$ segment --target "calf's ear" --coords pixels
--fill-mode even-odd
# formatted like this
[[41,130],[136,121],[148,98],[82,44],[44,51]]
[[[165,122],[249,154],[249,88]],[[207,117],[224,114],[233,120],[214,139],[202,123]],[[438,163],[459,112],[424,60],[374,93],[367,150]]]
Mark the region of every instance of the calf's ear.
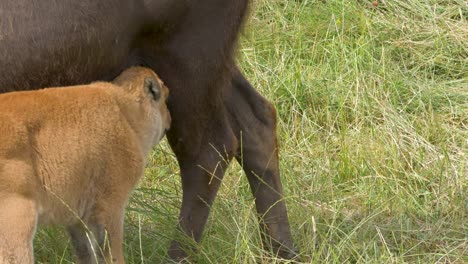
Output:
[[144,88],[147,93],[155,100],[157,101],[160,99],[161,95],[161,88],[158,82],[153,78],[146,78],[144,81]]

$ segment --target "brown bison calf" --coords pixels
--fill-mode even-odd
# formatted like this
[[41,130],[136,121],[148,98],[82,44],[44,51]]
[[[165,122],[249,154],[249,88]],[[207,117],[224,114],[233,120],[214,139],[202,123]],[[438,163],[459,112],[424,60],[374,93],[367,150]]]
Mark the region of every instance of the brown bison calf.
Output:
[[170,116],[165,103],[169,91],[153,71],[139,66],[125,71],[111,83],[101,82],[61,89],[54,88],[37,91],[5,93],[0,96],[0,263],[33,263],[32,242],[37,224],[62,224],[67,226],[79,263],[124,262],[122,249],[124,208],[130,193],[143,173],[146,157],[151,148],[161,140],[170,124]]

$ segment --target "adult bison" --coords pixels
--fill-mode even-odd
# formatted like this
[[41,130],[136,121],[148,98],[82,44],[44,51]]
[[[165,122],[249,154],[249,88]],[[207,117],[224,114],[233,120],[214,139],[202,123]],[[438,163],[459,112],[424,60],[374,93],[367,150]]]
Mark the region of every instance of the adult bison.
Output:
[[[296,256],[291,237],[279,174],[276,137],[275,132],[276,116],[274,107],[255,91],[239,70],[233,58],[237,38],[248,8],[248,0],[80,0],[43,0],[39,1],[21,0],[0,0],[0,92],[24,89],[35,89],[47,86],[61,86],[85,83],[96,80],[110,80],[131,65],[144,65],[155,70],[172,91],[168,103],[173,120],[172,127],[168,135],[169,142],[178,160],[182,178],[183,198],[178,227],[196,241],[200,240],[210,209],[229,161],[235,158],[242,164],[254,195],[261,226],[264,232],[264,246],[285,259]],[[183,244],[173,240],[168,255],[177,261],[187,256]]]

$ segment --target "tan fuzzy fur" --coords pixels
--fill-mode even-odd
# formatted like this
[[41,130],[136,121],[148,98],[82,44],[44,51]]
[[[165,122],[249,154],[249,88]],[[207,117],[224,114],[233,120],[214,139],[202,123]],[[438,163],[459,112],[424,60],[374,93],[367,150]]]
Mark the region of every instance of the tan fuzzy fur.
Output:
[[[79,86],[52,88],[35,91],[0,94],[0,263],[33,263],[32,242],[37,225],[60,224],[68,227],[79,263],[111,262],[124,263],[122,249],[124,208],[130,193],[142,175],[148,151],[160,141],[170,124],[170,116],[165,103],[169,91],[153,71],[140,67],[133,67],[125,71],[111,83],[99,82]],[[160,98],[154,96],[153,89],[159,90]]]

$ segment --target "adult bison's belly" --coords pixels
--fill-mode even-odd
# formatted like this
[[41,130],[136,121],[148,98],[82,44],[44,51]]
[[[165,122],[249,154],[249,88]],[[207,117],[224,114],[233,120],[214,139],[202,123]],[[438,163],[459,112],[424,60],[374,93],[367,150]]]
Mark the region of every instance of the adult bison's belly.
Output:
[[101,79],[109,79],[119,72],[132,58],[133,43],[141,26],[144,15],[142,8],[133,1],[123,0],[118,1],[104,0],[97,1],[93,0],[64,0],[60,1],[52,0],[31,1],[27,0],[1,0],[0,5],[0,92],[15,90],[32,89],[48,86],[59,86],[83,83]]

